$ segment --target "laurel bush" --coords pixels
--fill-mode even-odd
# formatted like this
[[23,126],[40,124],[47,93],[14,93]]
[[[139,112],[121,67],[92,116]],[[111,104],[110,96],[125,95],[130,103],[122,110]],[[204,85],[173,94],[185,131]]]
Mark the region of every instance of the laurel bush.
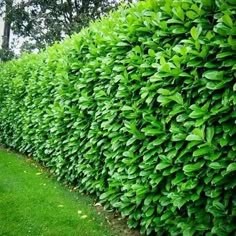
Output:
[[31,54],[5,64],[1,64],[0,75],[0,142],[21,152],[29,154],[52,170],[60,180],[66,181],[77,186],[81,191],[96,195],[105,206],[115,209],[128,218],[129,227],[140,227],[141,233],[163,235],[229,235],[236,232],[236,35],[236,0],[150,0],[134,5],[130,8],[124,7],[101,20],[93,23],[87,28],[62,43],[58,43],[37,55]]

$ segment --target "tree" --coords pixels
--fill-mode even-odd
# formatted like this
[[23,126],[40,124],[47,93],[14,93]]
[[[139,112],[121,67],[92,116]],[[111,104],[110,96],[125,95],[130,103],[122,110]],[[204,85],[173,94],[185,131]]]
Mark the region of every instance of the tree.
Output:
[[[0,59],[1,61],[5,61],[13,57],[13,54],[11,50],[10,49],[10,34],[12,19],[12,14],[13,0],[5,0],[1,2],[0,6],[1,11],[0,13],[2,14],[4,13],[4,28],[3,32],[2,43],[0,53]],[[3,8],[5,8],[4,12],[3,10]]]
[[9,49],[10,37],[11,21],[11,11],[13,3],[13,0],[8,0],[4,1],[6,2],[5,18],[4,23],[4,30],[2,44],[2,48],[5,49]]
[[[40,49],[52,44],[56,41],[63,39],[66,35],[70,35],[74,32],[79,32],[84,27],[88,25],[89,21],[97,19],[106,13],[118,6],[118,0],[42,0],[24,0],[12,6],[12,12],[11,17],[12,29],[15,35],[25,39],[23,46],[24,49],[29,51],[35,49]],[[131,2],[131,0],[125,0],[124,2]]]

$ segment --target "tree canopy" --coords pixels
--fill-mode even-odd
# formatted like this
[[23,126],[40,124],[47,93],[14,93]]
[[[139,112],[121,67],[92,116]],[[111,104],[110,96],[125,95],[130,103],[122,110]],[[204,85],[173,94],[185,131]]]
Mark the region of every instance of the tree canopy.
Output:
[[12,0],[2,0],[0,4],[1,8],[1,14],[5,13],[5,18],[9,21],[11,29],[16,37],[19,37],[24,40],[22,47],[22,51],[30,51],[36,49],[40,49],[52,44],[56,41],[62,40],[66,35],[70,35],[74,32],[79,32],[82,28],[87,26],[91,20],[97,19],[111,10],[116,8],[121,2],[124,3],[133,2],[133,0],[80,0],[57,0],[53,1],[49,0],[26,0],[18,1],[12,4]]

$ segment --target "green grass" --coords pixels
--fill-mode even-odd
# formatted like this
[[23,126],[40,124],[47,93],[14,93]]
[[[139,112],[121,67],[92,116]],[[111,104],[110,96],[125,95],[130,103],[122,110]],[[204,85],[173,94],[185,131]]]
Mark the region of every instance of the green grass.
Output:
[[107,236],[112,234],[105,220],[102,216],[97,214],[96,210],[92,205],[92,200],[85,196],[82,196],[75,192],[71,192],[66,188],[55,181],[54,179],[50,178],[47,172],[43,171],[31,161],[16,154],[11,153],[4,150],[0,150],[0,235],[19,236],[36,235],[45,236],[93,236]]

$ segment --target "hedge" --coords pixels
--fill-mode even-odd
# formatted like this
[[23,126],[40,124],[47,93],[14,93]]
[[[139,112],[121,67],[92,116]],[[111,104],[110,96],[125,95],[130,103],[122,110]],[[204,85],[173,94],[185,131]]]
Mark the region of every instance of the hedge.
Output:
[[96,195],[106,207],[115,209],[128,218],[129,227],[140,227],[141,233],[163,235],[233,235],[236,231],[236,61],[236,2],[232,0],[152,0],[136,4],[130,8],[124,7],[101,20],[93,23],[87,28],[62,43],[58,43],[37,55],[26,55],[19,59],[1,65],[0,74],[0,143],[32,156],[52,170],[59,179],[77,186],[81,191]]

